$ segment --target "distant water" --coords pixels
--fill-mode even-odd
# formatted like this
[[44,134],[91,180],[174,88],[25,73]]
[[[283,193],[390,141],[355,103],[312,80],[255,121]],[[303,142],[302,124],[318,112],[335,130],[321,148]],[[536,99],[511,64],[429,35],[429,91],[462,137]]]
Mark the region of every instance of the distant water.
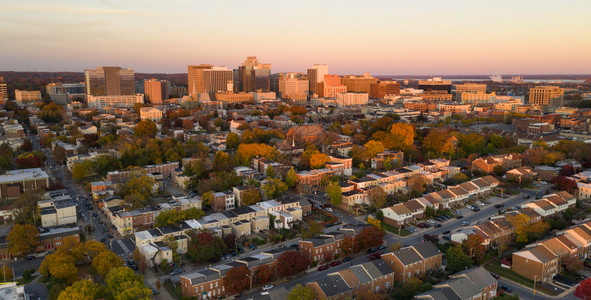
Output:
[[[584,83],[584,79],[578,80],[580,79],[523,79],[522,82],[537,83]],[[461,81],[491,81],[491,78],[442,78],[442,80]],[[414,78],[408,77],[404,78],[393,78],[393,80],[402,81],[407,79],[414,80],[419,80]],[[503,78],[503,82],[510,82],[510,78]]]

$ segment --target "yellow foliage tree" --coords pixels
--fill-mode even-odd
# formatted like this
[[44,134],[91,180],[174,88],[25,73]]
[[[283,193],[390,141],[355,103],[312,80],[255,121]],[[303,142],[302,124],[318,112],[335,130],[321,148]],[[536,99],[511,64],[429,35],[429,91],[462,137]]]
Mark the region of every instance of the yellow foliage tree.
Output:
[[508,222],[511,224],[515,231],[515,241],[519,243],[526,243],[528,240],[528,231],[527,229],[530,218],[526,214],[520,213],[516,215],[511,215],[507,217]]
[[121,267],[123,266],[123,261],[115,253],[108,251],[104,251],[97,255],[92,261],[92,265],[97,271],[100,276],[104,278],[105,276],[111,269]]
[[326,163],[330,161],[330,159],[327,154],[321,153],[315,153],[317,154],[313,154],[310,159],[310,167],[313,169],[318,169],[323,168],[326,164]]
[[39,233],[38,229],[34,226],[30,224],[20,225],[22,224],[15,224],[12,229],[8,234],[6,238],[8,243],[8,249],[11,254],[18,255],[25,254],[31,251],[35,247],[39,244]]
[[393,123],[390,131],[392,134],[393,144],[392,149],[397,150],[408,150],[412,147],[414,143],[415,133],[414,127],[410,124],[404,123]]
[[371,140],[364,145],[365,149],[365,155],[364,155],[367,159],[371,159],[373,158],[379,153],[383,152],[385,149],[383,143],[379,141]]
[[368,216],[368,218],[367,223],[374,226],[378,228],[381,228],[381,221],[376,218],[375,220],[372,216]]

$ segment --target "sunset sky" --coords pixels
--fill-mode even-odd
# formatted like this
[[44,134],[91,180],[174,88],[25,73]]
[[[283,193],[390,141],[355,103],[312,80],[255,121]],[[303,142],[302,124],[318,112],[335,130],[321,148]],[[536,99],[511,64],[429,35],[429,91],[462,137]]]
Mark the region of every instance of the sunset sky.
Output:
[[375,74],[414,74],[435,75],[458,74],[591,74],[591,1],[501,0],[392,1],[350,0],[282,1],[243,0],[239,1],[189,0],[143,1],[48,1],[0,0],[0,71],[82,71],[86,68],[107,65],[130,67],[139,72],[186,72],[188,64],[205,63],[236,68],[248,55],[256,55],[262,63],[271,63],[273,72],[303,72],[314,63],[328,63],[330,73],[353,74],[368,72]]

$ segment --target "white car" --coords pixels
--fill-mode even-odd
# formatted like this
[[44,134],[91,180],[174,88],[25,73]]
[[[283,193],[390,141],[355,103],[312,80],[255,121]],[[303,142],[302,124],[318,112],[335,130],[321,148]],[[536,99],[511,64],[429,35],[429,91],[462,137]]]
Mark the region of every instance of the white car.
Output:
[[476,204],[480,206],[485,206],[485,204],[479,201],[477,201]]
[[328,208],[327,206],[326,211],[331,212],[333,212],[333,209],[329,207]]
[[431,224],[435,224],[435,221],[430,219],[426,221],[428,222],[427,223]]
[[273,288],[275,286],[273,285],[265,285],[263,288],[264,291],[267,291]]

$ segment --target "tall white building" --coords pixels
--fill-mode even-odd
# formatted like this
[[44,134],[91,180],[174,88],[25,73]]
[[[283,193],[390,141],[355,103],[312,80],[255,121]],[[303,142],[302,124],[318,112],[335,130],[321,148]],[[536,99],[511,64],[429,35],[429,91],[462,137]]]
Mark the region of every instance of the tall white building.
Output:
[[368,93],[356,93],[348,92],[346,93],[339,93],[337,96],[337,105],[340,106],[348,106],[365,105],[368,103],[369,95]]
[[106,96],[96,96],[88,95],[87,101],[90,108],[120,107],[132,107],[136,103],[144,103],[144,94],[136,94],[134,95],[128,95]]
[[40,101],[42,100],[40,91],[27,91],[15,90],[15,97],[16,103],[19,107],[20,106],[33,102]]

